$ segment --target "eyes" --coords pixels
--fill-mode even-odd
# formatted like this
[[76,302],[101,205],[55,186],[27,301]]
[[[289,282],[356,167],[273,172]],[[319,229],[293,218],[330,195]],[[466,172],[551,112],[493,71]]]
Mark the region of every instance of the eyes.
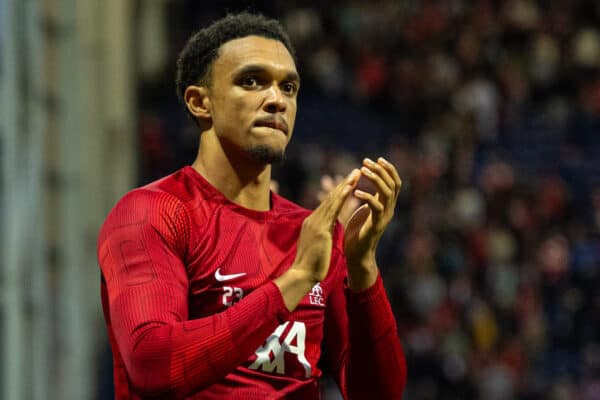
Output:
[[[244,76],[239,79],[238,84],[244,88],[248,90],[259,90],[267,87],[272,83],[266,79],[262,78],[258,76],[251,76]],[[298,84],[294,82],[290,81],[285,81],[280,83],[279,87],[282,93],[292,96],[295,95],[298,89]]]
[[291,82],[284,82],[281,86],[281,90],[287,93],[294,94],[297,90],[297,85]]
[[242,86],[249,89],[257,87],[259,84],[258,79],[254,77],[244,77],[241,82]]

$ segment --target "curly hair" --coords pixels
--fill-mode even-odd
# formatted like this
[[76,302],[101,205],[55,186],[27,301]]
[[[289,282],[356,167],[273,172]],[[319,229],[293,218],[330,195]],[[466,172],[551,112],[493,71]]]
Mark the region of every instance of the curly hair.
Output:
[[280,41],[289,51],[296,62],[295,52],[289,37],[279,22],[259,14],[244,13],[230,14],[225,17],[214,22],[207,27],[197,32],[190,37],[181,52],[177,61],[176,82],[177,97],[184,103],[184,94],[187,87],[191,85],[209,85],[211,78],[211,68],[214,62],[218,57],[220,47],[227,42],[236,39],[255,35]]

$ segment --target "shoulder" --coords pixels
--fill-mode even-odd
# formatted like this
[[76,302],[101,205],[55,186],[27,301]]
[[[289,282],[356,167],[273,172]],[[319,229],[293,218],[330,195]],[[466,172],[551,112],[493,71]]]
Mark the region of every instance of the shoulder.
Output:
[[131,217],[138,217],[145,216],[149,217],[161,215],[162,216],[175,216],[184,205],[182,185],[177,178],[177,172],[168,176],[141,187],[134,189],[129,192],[119,200],[113,209],[113,212],[121,213],[125,212],[131,215]]
[[144,186],[131,190],[118,201],[108,215],[103,225],[101,233],[130,225],[150,225],[160,230],[168,230],[175,232],[187,223],[184,190],[178,171],[168,176]]

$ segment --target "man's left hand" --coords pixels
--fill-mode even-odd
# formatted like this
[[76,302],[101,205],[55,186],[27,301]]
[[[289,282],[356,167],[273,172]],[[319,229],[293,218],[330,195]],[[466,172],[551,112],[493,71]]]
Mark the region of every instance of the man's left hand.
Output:
[[372,194],[358,189],[354,191],[354,196],[366,203],[356,210],[347,223],[344,246],[348,267],[348,283],[351,290],[358,291],[366,289],[373,285],[377,278],[378,271],[375,256],[377,244],[382,235],[393,216],[401,185],[401,180],[395,167],[381,156],[376,163],[367,158],[363,161],[363,165],[360,170],[362,175],[372,182],[376,188],[376,193]]

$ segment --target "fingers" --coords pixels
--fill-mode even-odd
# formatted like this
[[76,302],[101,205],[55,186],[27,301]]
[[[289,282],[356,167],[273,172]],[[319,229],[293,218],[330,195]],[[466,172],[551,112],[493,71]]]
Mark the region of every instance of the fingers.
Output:
[[397,194],[395,181],[388,172],[380,163],[377,163],[367,158],[363,162],[363,166],[361,169],[361,173],[374,183],[384,203],[387,204],[391,201],[395,200]]
[[373,195],[367,192],[360,190],[355,190],[354,195],[365,202],[371,210],[373,219],[374,226],[379,226],[379,222],[382,218],[383,213],[385,209],[384,205],[379,199],[378,194]]
[[382,178],[371,170],[365,167],[361,167],[361,173],[374,183],[377,189],[377,192],[380,193],[384,200],[385,201],[393,197],[394,191],[384,182]]
[[395,184],[395,191],[396,195],[398,194],[402,185],[402,182],[396,169],[393,164],[392,164],[382,157],[378,157],[378,164],[380,165],[386,170],[393,180]]
[[377,174],[389,188],[395,188],[395,182],[392,177],[389,173],[379,161],[383,159],[380,157],[377,163],[366,157],[363,161],[363,165]]
[[319,218],[323,218],[325,222],[333,224],[335,221],[346,199],[356,185],[361,174],[359,170],[355,169],[344,179],[339,184],[333,188],[314,212],[315,216]]
[[333,203],[333,207],[336,217],[344,203],[344,202],[356,185],[361,175],[359,170],[355,169],[347,176],[347,178],[341,181],[332,192],[334,195]]
[[390,219],[393,213],[400,189],[401,185],[401,181],[397,172],[394,166],[382,157],[379,157],[377,163],[368,158],[363,159],[363,166],[360,171],[368,179],[376,186],[377,190],[375,195],[359,190],[354,190],[355,197],[367,203],[372,212],[374,225],[378,226]]
[[313,213],[315,219],[322,219],[327,226],[334,223],[338,217],[350,192],[355,188],[361,175],[370,180],[377,188],[377,193],[373,195],[356,189],[354,193],[356,198],[365,202],[373,213],[373,222],[382,221],[384,214],[391,216],[401,187],[401,180],[394,166],[382,157],[379,157],[376,163],[366,157],[360,170],[354,170],[344,178],[325,176],[321,179],[321,191],[318,196],[321,203]]

